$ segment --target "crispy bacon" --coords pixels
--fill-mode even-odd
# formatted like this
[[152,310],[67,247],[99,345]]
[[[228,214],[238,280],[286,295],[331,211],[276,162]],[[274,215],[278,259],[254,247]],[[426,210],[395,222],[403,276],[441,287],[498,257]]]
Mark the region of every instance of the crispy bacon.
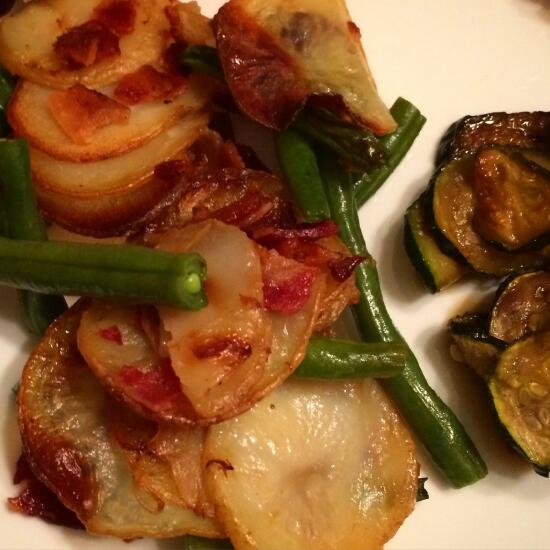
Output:
[[307,265],[315,267],[323,268],[342,259],[343,255],[316,242],[297,239],[290,239],[281,242],[276,245],[274,249],[281,255]]
[[17,463],[16,470],[14,477],[14,484],[25,483],[25,486],[17,497],[8,498],[8,506],[10,510],[32,517],[37,517],[49,523],[62,526],[78,529],[82,529],[83,526],[74,513],[63,505],[55,495],[42,483],[38,480],[31,470],[24,455],[21,455]]
[[279,255],[276,251],[261,249],[261,258],[262,262],[265,306],[272,311],[288,315],[292,315],[304,307],[310,296],[313,284],[318,273],[317,268],[307,266]]
[[214,28],[220,57],[232,96],[242,110],[257,121],[270,128],[281,130],[289,124],[297,111],[303,107],[309,93],[301,70],[289,53],[280,47],[277,41],[235,2],[229,2],[222,7],[214,19]]
[[337,224],[331,220],[325,220],[320,222],[297,224],[292,227],[287,228],[283,227],[267,227],[261,228],[255,231],[252,236],[254,240],[265,246],[275,246],[283,241],[294,239],[305,240],[316,240],[339,234],[339,228]]
[[145,371],[135,366],[125,366],[121,368],[118,374],[119,379],[125,386],[129,394],[137,401],[144,404],[152,410],[158,412],[168,409],[177,407],[178,403],[183,398],[183,394],[179,380],[171,366],[169,360],[165,360],[158,368],[149,371]]
[[94,19],[98,21],[106,27],[114,32],[118,35],[124,35],[131,34],[135,27],[136,16],[137,14],[134,0],[104,0],[94,11]]
[[80,84],[76,84],[67,90],[58,90],[51,92],[48,101],[48,106],[51,114],[63,131],[76,143],[87,144],[99,129],[114,124],[123,124],[128,122],[130,115],[130,109],[114,100],[96,91],[91,90]]
[[58,58],[63,61],[69,70],[76,70],[93,65],[107,59],[120,55],[119,38],[114,32],[98,21],[91,20],[85,24],[72,28],[58,38],[54,44],[54,51]]
[[183,76],[163,73],[149,65],[145,65],[133,73],[126,75],[119,81],[114,91],[114,97],[119,101],[127,105],[135,105],[141,103],[148,102],[161,101],[168,102],[173,100],[184,91],[186,84],[186,80]]
[[100,332],[101,337],[109,341],[114,342],[119,345],[123,345],[122,334],[119,328],[115,325],[112,326],[104,329],[103,328]]
[[355,270],[366,258],[362,256],[349,256],[336,261],[330,262],[328,264],[332,277],[339,282],[343,282],[353,275]]

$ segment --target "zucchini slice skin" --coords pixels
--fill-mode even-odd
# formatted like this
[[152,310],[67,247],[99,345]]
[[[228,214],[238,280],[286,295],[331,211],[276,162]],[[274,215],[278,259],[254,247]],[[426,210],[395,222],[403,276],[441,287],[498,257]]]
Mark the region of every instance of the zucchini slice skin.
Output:
[[540,248],[548,244],[550,236],[550,172],[539,164],[529,160],[521,153],[494,147],[480,149],[476,157],[473,182],[473,186],[476,197],[476,209],[474,217],[474,225],[477,232],[484,238],[505,250],[514,251]]
[[529,149],[548,149],[550,145],[550,113],[539,112],[524,112],[514,113],[496,112],[473,116],[469,114],[451,125],[441,140],[436,157],[436,165],[444,164],[467,155],[473,154],[483,146],[491,145],[508,146]]
[[449,254],[459,254],[477,272],[500,277],[542,267],[550,260],[550,245],[539,251],[513,252],[506,251],[483,239],[476,231],[474,225],[476,206],[476,198],[473,186],[475,163],[475,157],[468,156],[453,161],[438,170],[432,179],[431,188],[431,196],[433,223],[443,250]]
[[499,420],[512,439],[515,448],[533,464],[536,472],[548,478],[550,471],[550,371],[545,367],[550,360],[550,331],[534,334],[519,341],[508,348],[501,356],[494,374],[489,383],[489,388]]
[[462,262],[444,253],[439,246],[427,220],[426,211],[426,197],[423,195],[408,209],[405,216],[404,235],[404,242],[406,251],[411,262],[430,291],[435,293],[453,284],[462,278],[468,271],[467,266]]
[[506,280],[500,287],[494,304],[491,310],[489,322],[489,336],[509,344],[513,343],[531,333],[550,329],[550,270],[526,273]]
[[456,360],[466,364],[481,377],[487,380],[492,376],[505,345],[503,342],[491,336],[488,329],[488,316],[483,314],[467,314],[454,318],[449,323],[449,330],[454,346],[451,353]]

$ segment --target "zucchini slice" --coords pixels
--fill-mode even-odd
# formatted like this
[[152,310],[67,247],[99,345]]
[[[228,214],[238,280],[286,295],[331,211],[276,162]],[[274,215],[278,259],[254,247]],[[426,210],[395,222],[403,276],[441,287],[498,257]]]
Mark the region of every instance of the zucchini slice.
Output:
[[452,161],[437,172],[433,178],[431,187],[432,195],[433,222],[441,237],[441,244],[445,246],[445,252],[459,253],[475,271],[500,277],[519,272],[544,266],[550,258],[550,245],[539,251],[514,252],[506,251],[482,238],[475,229],[474,224],[477,202],[473,184],[475,165],[475,157],[470,156]]
[[550,329],[550,271],[538,271],[524,274],[506,281],[501,287],[490,315],[489,332],[491,336],[509,344],[514,342],[531,333]]
[[550,371],[548,367],[550,360],[550,330],[532,335],[510,346],[502,355],[489,385],[490,390],[499,419],[513,440],[514,446],[534,464],[537,473],[548,477],[550,469]]
[[487,148],[479,151],[476,159],[473,183],[476,196],[476,209],[474,219],[475,230],[484,238],[509,250],[518,250],[534,243],[544,244],[550,234],[550,172],[533,162],[529,162],[523,155],[494,148]]
[[508,146],[530,149],[548,149],[550,145],[550,113],[542,112],[523,112],[510,114],[502,112],[497,112],[474,116],[467,116],[453,123],[441,140],[438,150],[436,160],[437,165],[445,164],[452,160],[474,153],[483,146],[491,145]]
[[493,374],[505,344],[490,335],[488,329],[488,319],[486,315],[476,314],[467,314],[454,318],[449,323],[449,329],[453,342],[451,353],[454,359],[469,366],[482,378],[487,379]]
[[451,285],[461,279],[468,271],[467,266],[442,252],[435,238],[427,221],[425,212],[426,202],[423,195],[407,211],[405,217],[404,242],[409,259],[422,278],[428,288],[435,293]]

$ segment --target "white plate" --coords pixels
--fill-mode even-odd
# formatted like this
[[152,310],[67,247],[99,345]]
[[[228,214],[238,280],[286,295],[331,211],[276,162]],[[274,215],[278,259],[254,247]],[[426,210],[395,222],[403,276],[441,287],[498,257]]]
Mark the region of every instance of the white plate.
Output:
[[[400,94],[417,104],[429,120],[413,149],[391,179],[360,213],[369,250],[378,260],[384,292],[392,317],[414,350],[433,386],[457,411],[485,457],[490,470],[489,476],[475,486],[457,491],[450,488],[431,467],[428,459],[421,453],[424,473],[429,477],[430,500],[421,503],[387,547],[393,549],[476,549],[550,549],[550,482],[536,475],[507,449],[490,419],[483,389],[473,375],[450,359],[444,327],[450,317],[466,309],[485,290],[472,285],[460,285],[435,297],[426,293],[405,257],[402,242],[402,217],[405,209],[425,187],[433,167],[433,158],[436,142],[450,123],[465,114],[493,111],[550,110],[550,1],[540,0],[348,0],[352,15],[362,30],[367,54],[382,95],[389,105]],[[15,406],[11,391],[32,344],[15,320],[17,308],[14,292],[0,290],[0,389],[4,405],[0,413],[0,494],[3,499],[15,493],[10,481],[19,446],[15,420]],[[9,513],[3,504],[0,508],[0,549],[56,549],[101,550],[107,541]],[[129,550],[182,548],[176,541],[138,541],[131,544],[108,540],[108,548]],[[222,2],[201,0],[205,11],[211,15]]]

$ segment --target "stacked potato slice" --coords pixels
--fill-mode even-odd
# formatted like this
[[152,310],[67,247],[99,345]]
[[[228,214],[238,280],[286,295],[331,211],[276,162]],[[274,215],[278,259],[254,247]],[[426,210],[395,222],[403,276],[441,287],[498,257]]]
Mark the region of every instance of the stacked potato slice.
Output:
[[195,6],[176,8],[172,0],[88,0],[79,2],[58,1],[31,3],[19,11],[4,17],[0,23],[0,62],[21,77],[9,107],[9,121],[16,135],[26,138],[31,145],[32,168],[41,207],[49,218],[71,230],[91,234],[106,234],[144,214],[167,192],[167,184],[154,178],[153,170],[158,163],[179,157],[195,140],[209,120],[205,110],[211,94],[209,84],[196,74],[186,78],[172,71],[167,54],[178,33],[178,12],[194,11]]

